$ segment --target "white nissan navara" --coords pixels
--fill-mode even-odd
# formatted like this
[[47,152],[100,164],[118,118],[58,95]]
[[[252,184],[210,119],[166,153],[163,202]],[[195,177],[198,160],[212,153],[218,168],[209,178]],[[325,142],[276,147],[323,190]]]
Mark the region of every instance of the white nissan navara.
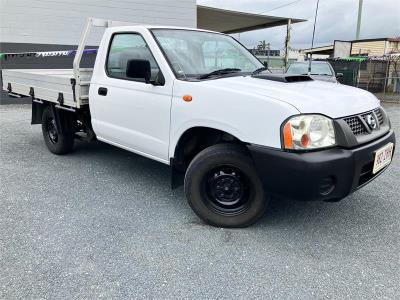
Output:
[[[50,151],[56,154],[65,154],[72,151],[75,138],[97,139],[171,166],[173,187],[182,184],[190,206],[201,219],[211,225],[225,227],[242,227],[250,225],[261,217],[271,196],[284,197],[302,200],[338,201],[374,179],[389,166],[394,152],[395,138],[387,115],[374,95],[364,90],[335,83],[316,81],[307,76],[271,74],[256,57],[231,36],[215,32],[193,29],[156,26],[117,26],[111,21],[90,19],[75,55],[73,70],[3,70],[3,88],[15,96],[30,96],[32,100],[32,124],[41,124],[45,143]],[[107,27],[98,50],[94,69],[80,68],[80,61],[91,26]]]

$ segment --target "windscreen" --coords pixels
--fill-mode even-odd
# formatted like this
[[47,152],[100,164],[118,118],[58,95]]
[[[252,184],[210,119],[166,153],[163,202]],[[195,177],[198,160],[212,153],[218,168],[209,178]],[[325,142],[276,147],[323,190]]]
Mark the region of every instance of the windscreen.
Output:
[[[333,75],[331,70],[328,64],[322,63],[312,63],[311,66],[311,75],[324,75],[331,76]],[[308,70],[309,64],[307,63],[294,63],[289,66],[289,67],[287,71],[288,74],[303,75],[307,75],[308,74]]]
[[250,73],[259,68],[263,67],[262,63],[257,59],[245,48],[232,37],[222,34],[191,30],[169,29],[153,29],[152,31],[157,41],[178,78],[197,77],[218,70],[229,68],[240,69],[239,73]]

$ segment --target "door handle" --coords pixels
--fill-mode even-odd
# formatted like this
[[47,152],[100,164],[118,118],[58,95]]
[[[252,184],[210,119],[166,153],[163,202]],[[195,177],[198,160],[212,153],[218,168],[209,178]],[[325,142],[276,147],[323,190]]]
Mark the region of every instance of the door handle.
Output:
[[98,92],[98,94],[102,96],[106,96],[108,91],[108,89],[104,87],[99,87]]

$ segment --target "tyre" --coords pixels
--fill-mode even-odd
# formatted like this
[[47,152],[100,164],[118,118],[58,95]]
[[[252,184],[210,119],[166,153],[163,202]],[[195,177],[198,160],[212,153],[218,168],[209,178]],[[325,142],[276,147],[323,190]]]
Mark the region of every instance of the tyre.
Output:
[[74,134],[70,132],[66,129],[64,133],[59,133],[57,129],[56,122],[51,109],[49,106],[44,109],[42,117],[42,131],[45,142],[47,147],[52,153],[60,155],[68,153],[72,151],[74,143]]
[[246,227],[257,221],[263,214],[266,208],[269,198],[265,195],[262,183],[255,168],[252,160],[246,151],[247,149],[240,145],[230,144],[217,144],[202,151],[193,159],[188,168],[185,177],[184,187],[186,196],[189,203],[194,212],[205,222],[211,225],[219,227]]

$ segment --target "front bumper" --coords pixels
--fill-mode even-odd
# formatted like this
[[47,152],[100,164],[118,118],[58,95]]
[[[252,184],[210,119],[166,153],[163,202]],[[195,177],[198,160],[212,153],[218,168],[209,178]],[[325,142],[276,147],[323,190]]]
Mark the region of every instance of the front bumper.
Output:
[[248,147],[255,163],[258,172],[264,184],[267,193],[278,196],[305,201],[312,200],[337,201],[345,197],[375,178],[385,170],[388,166],[376,174],[372,174],[374,159],[374,152],[390,142],[395,143],[395,133],[391,130],[386,134],[378,139],[356,148],[351,149],[337,148],[311,152],[301,153],[288,152],[257,145],[249,145]]

